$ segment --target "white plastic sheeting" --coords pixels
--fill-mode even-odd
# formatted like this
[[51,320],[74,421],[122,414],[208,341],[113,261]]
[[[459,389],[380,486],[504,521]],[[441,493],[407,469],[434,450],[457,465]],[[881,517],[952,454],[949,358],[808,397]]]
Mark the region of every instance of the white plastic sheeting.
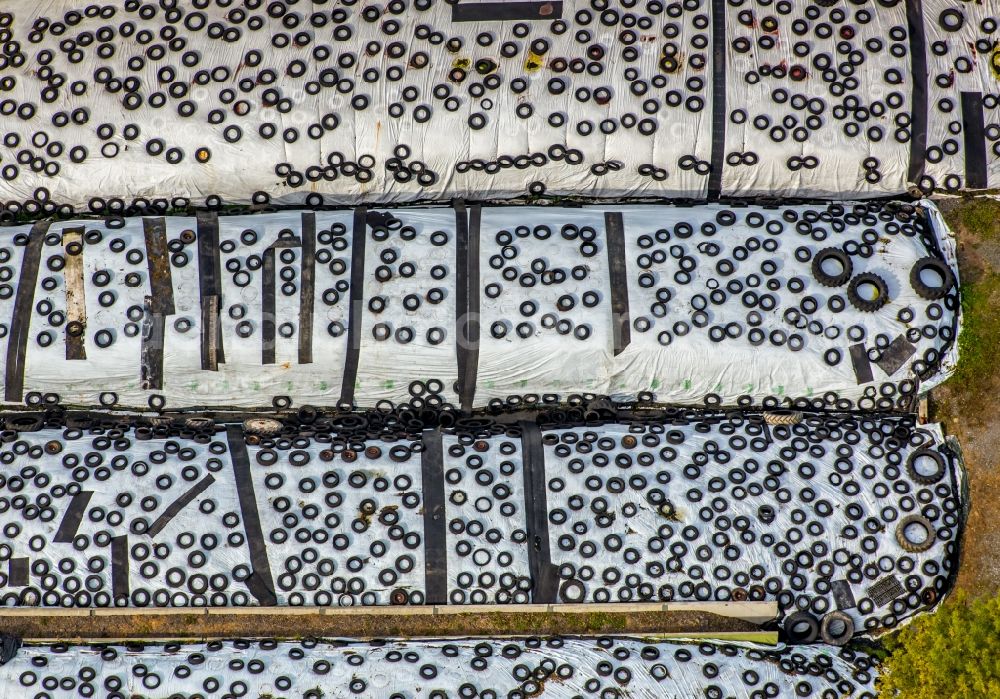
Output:
[[[915,427],[910,419],[809,415],[798,425],[766,425],[757,414],[668,412],[627,423],[541,429],[476,421],[444,432],[426,431],[421,439],[363,436],[384,429],[355,416],[303,423],[269,437],[244,437],[185,427],[185,436],[161,426],[108,429],[93,425],[7,434],[2,460],[7,470],[0,495],[6,606],[215,606],[258,604],[337,606],[439,603],[547,603],[757,599],[778,600],[784,612],[806,611],[818,619],[837,609],[849,615],[859,633],[890,627],[932,604],[948,590],[962,518],[960,468],[935,425]],[[181,496],[208,475],[215,479],[186,499]],[[116,562],[112,539],[128,537]],[[24,565],[25,581],[13,582],[18,565]]]
[[[763,396],[815,398],[829,391],[854,401],[874,390],[857,376],[849,354],[849,345],[890,342],[908,329],[897,314],[910,307],[920,319],[928,306],[909,284],[910,268],[928,253],[931,239],[954,270],[954,242],[932,204],[919,207],[928,217],[930,239],[895,234],[874,218],[850,223],[839,233],[822,217],[810,224],[803,220],[823,213],[819,209],[802,206],[774,210],[711,205],[694,209],[654,207],[603,208],[596,211],[623,213],[629,308],[627,320],[611,316],[610,290],[602,269],[578,257],[579,242],[559,237],[565,214],[544,209],[488,209],[483,212],[480,267],[484,287],[501,274],[490,271],[490,259],[504,250],[494,239],[502,230],[531,234],[513,244],[524,251],[507,266],[526,273],[533,258],[567,270],[581,263],[590,272],[584,282],[569,280],[554,291],[504,281],[501,299],[494,304],[484,297],[477,402],[530,391],[558,394],[587,392],[625,397],[648,391],[664,402],[694,403],[713,393],[725,404],[734,404],[744,395],[759,401]],[[852,255],[854,275],[871,271],[887,280],[890,302],[874,313],[859,312],[848,302],[844,313],[829,308],[832,296],[844,301],[844,288],[822,287],[811,272],[811,262],[797,260],[798,249],[806,248],[809,257],[825,248],[861,243],[870,235],[872,256]],[[520,302],[534,298],[542,304],[539,316],[549,312],[595,328],[585,341],[529,318],[536,331],[524,340],[511,331],[498,343],[489,331],[496,320],[518,321]],[[631,343],[616,357],[610,350],[608,321],[631,324]],[[607,232],[587,207],[567,223],[592,226],[597,232],[598,258],[607,254]],[[933,343],[942,354],[942,369],[922,384],[928,388],[949,375],[957,358],[951,341]],[[874,381],[893,383],[912,376],[912,368],[886,376],[884,369],[873,368]],[[572,313],[559,313],[553,301],[568,293],[578,305]],[[755,308],[762,322],[755,326],[767,336],[757,344],[751,343],[751,315]],[[597,290],[599,304],[589,312],[580,307],[584,291]],[[755,298],[768,293],[776,297],[772,311],[746,300],[748,293]],[[949,327],[959,308],[954,300],[936,323]],[[711,333],[728,325],[739,334],[713,341]],[[547,244],[538,242],[538,226],[550,226],[553,236]],[[811,296],[818,306],[814,313],[800,314],[805,297]],[[717,223],[725,210],[735,217],[731,227]],[[733,271],[724,275],[718,265],[723,259],[733,263]],[[800,352],[787,343],[793,333],[803,342]],[[697,308],[707,308],[702,327],[697,327]],[[840,355],[833,366],[825,358],[831,348]],[[788,287],[793,278],[804,283],[800,293]],[[636,327],[641,318],[650,324],[645,332]],[[772,276],[763,271],[770,262],[777,266]],[[649,286],[643,286],[643,272],[652,274]],[[790,324],[788,313],[793,307],[798,318]],[[677,275],[688,270],[688,282]]]
[[[747,595],[752,599],[777,598],[784,613],[805,610],[818,619],[836,609],[850,616],[859,632],[892,626],[947,592],[962,517],[957,488],[959,475],[951,455],[936,448],[943,441],[938,427],[895,433],[898,422],[850,421],[806,428],[694,424],[638,427],[606,426],[597,431],[581,428],[545,433],[548,516],[552,563],[560,567],[560,601],[629,601],[652,596],[683,599],[730,599],[733,594]],[[905,520],[917,514],[929,537],[914,547],[904,538]],[[895,599],[881,600],[875,591],[888,578],[895,578],[906,590]],[[657,469],[658,459],[666,459],[671,467]]]
[[[275,586],[278,604],[307,604],[347,606],[400,604],[389,596],[394,589],[407,592],[410,603],[422,603],[425,586],[423,492],[419,458],[391,458],[391,447],[411,448],[412,444],[401,442],[380,444],[373,441],[357,462],[347,461],[342,453],[334,464],[329,454],[321,455],[327,444],[315,442],[277,459],[273,466],[262,466],[261,446],[249,446],[254,485]],[[307,455],[309,464],[299,462]]]
[[446,559],[449,603],[527,603],[531,601],[532,580],[528,554],[528,509],[531,505],[525,495],[523,451],[518,440],[500,438],[476,440],[469,446],[455,434],[443,437],[446,510],[445,514],[449,533]]
[[[7,402],[41,401],[49,392],[72,404],[114,403],[128,408],[265,407],[277,396],[297,404],[374,406],[380,401],[413,402],[412,381],[437,382],[436,401],[471,409],[522,394],[604,394],[627,400],[648,392],[657,402],[743,404],[794,400],[885,409],[908,407],[909,397],[944,380],[955,366],[960,319],[954,240],[933,203],[913,205],[874,204],[782,207],[684,207],[484,208],[477,228],[472,213],[443,209],[369,210],[363,230],[354,231],[354,217],[347,211],[288,212],[218,218],[219,267],[199,251],[209,225],[187,217],[163,218],[170,261],[146,249],[144,227],[161,219],[126,219],[120,228],[77,220],[51,223],[41,245],[36,286],[25,290],[17,285],[31,226],[6,229],[0,314]],[[161,385],[144,379],[144,341],[143,304],[154,295],[152,259],[168,270],[174,313],[165,315]],[[84,229],[82,285],[85,297],[84,359],[67,359],[67,296],[69,285],[63,236]],[[846,251],[851,270],[838,286],[823,286],[812,271],[814,255],[827,248]],[[932,300],[911,285],[913,268],[927,256],[944,262],[948,279]],[[886,284],[878,311],[861,311],[850,297],[850,287],[864,272],[878,275]],[[217,279],[219,339],[215,369],[205,361],[212,334],[209,277]],[[621,216],[623,253],[611,254],[607,219]],[[312,256],[296,244],[315,215],[316,251]],[[262,268],[270,247],[275,260],[273,289],[267,292]],[[265,335],[267,293],[274,299],[273,343]],[[356,236],[364,237],[364,271],[351,269],[360,255]],[[478,258],[466,259],[465,242],[478,237]],[[23,358],[23,393],[16,392],[17,358]],[[312,301],[306,291],[306,270],[314,269]],[[473,323],[479,327],[479,343],[465,340]],[[622,269],[621,282],[611,282],[615,264]],[[474,391],[456,392],[465,381]]]
[[[62,35],[48,30],[31,42],[32,25],[41,17],[55,20],[78,4],[69,2],[43,7],[20,2],[6,6],[12,37],[20,41],[26,65],[40,66],[38,51],[52,50],[52,69],[68,77],[59,95],[68,95],[71,82],[84,75],[89,90],[70,104],[40,100],[44,82],[18,75],[9,61],[1,76],[17,77],[7,96],[17,105],[35,103],[35,116],[13,122],[25,145],[37,129],[66,146],[58,160],[38,150],[39,157],[62,164],[58,178],[35,174],[28,166],[0,189],[2,199],[30,199],[38,186],[48,187],[54,201],[84,205],[94,196],[190,197],[199,200],[210,194],[245,203],[258,190],[282,201],[301,203],[310,191],[344,203],[477,196],[524,196],[530,182],[544,182],[550,193],[612,195],[641,193],[704,196],[708,172],[678,167],[681,156],[695,157],[706,169],[711,155],[711,31],[708,4],[699,1],[668,22],[679,30],[669,42],[663,35],[663,16],[636,32],[634,60],[621,60],[620,26],[573,20],[588,3],[564,3],[567,31],[556,34],[547,22],[526,22],[527,35],[515,36],[515,22],[451,22],[452,4],[434,1],[426,11],[407,5],[397,14],[378,7],[379,19],[366,21],[361,6],[290,8],[286,16],[301,20],[292,30],[262,10],[245,14],[264,19],[258,31],[235,19],[232,10],[213,5],[201,13],[185,5],[182,21],[169,23],[188,46],[150,57],[151,44],[136,43],[143,29],[157,34],[167,22],[161,10],[151,20],[119,7],[113,18],[86,18]],[[96,55],[100,41],[79,48],[83,60],[73,65],[59,42],[103,27],[113,30],[108,42],[121,47],[107,61]],[[126,94],[93,77],[104,66],[116,80],[138,79],[142,105],[132,111],[122,105]],[[200,17],[241,33],[233,44],[186,28]],[[651,89],[664,48],[670,42],[683,57],[680,67]],[[54,113],[89,109],[89,123],[52,127]],[[395,178],[386,166],[399,146],[407,146],[403,177]],[[666,171],[662,183],[637,171],[644,164]],[[591,173],[591,167],[612,161],[624,166],[601,176]],[[85,161],[74,165],[67,156],[76,145],[88,149]],[[327,167],[330,180],[308,181],[302,176]],[[103,122],[114,126],[114,134],[104,141],[95,129]],[[549,80],[562,78],[566,86],[558,96],[549,92]],[[183,158],[176,166],[165,159],[170,148],[180,149]],[[298,77],[285,72],[294,61],[301,61],[305,71]],[[227,143],[227,126],[241,129],[240,141]],[[204,165],[195,158],[199,148],[208,148],[212,157]],[[187,119],[178,114],[185,100],[197,108]],[[197,66],[183,63],[186,50],[200,55]],[[134,22],[135,34],[121,37],[121,23]],[[521,161],[537,153],[547,158],[542,166]],[[149,143],[162,141],[162,154],[149,156]],[[130,140],[124,130],[127,124],[139,125],[139,134]],[[662,95],[670,89],[681,101],[669,106]],[[272,123],[275,135],[265,139],[258,128]],[[3,163],[8,163],[19,148],[6,147]],[[208,121],[213,110],[224,114],[221,124]],[[519,94],[511,86],[518,77],[527,85]],[[698,112],[684,106],[689,98],[698,98]],[[421,185],[420,174],[433,173],[432,184]],[[208,70],[208,83],[199,84],[195,74]],[[316,59],[314,51],[327,46],[328,58]],[[315,16],[327,20],[324,27],[309,26]],[[294,37],[303,31],[309,43],[296,45]],[[164,107],[153,107],[158,92],[166,99]],[[557,57],[567,64],[557,73],[552,64]],[[577,41],[577,30],[590,32],[590,39]],[[399,24],[398,33],[385,30],[390,20]],[[297,176],[275,170],[284,162]],[[514,47],[513,57],[502,57],[507,43]],[[275,47],[278,35],[289,41],[286,47]],[[288,128],[296,131],[294,143],[285,139]],[[140,68],[128,66],[137,56],[144,60]],[[458,40],[462,47],[451,51],[448,40]],[[258,65],[246,56],[259,51]],[[222,101],[227,88],[234,99]]]
[[[92,198],[203,199],[210,194],[238,204],[259,193],[285,203],[302,203],[310,193],[343,203],[537,194],[605,196],[673,196],[801,194],[841,197],[901,193],[924,171],[938,187],[966,186],[961,135],[948,157],[920,167],[924,144],[932,148],[963,129],[959,110],[945,110],[937,100],[955,89],[993,94],[990,49],[971,48],[996,36],[981,27],[992,8],[949,0],[906,2],[820,6],[800,0],[771,8],[725,4],[717,17],[709,0],[596,11],[584,0],[561,2],[562,21],[502,21],[485,13],[481,21],[455,22],[450,2],[385,7],[264,5],[257,9],[182,6],[168,12],[151,4],[88,5],[67,0],[41,4],[20,0],[4,4],[3,108],[8,136],[0,150],[0,198],[23,202],[33,211],[63,203],[85,207]],[[957,31],[942,30],[938,19],[944,9],[957,9],[967,19]],[[996,155],[988,154],[988,184],[996,185]],[[913,74],[915,53],[925,58],[929,74]],[[939,38],[950,44],[941,53],[933,45]],[[910,22],[927,36],[910,36]],[[972,148],[986,144],[977,132]],[[926,122],[927,143],[917,127]]]
[[[726,18],[727,60],[726,167],[723,172],[723,191],[747,195],[787,196],[805,192],[839,198],[850,192],[899,192],[908,180],[909,144],[896,138],[910,138],[912,76],[906,2],[852,5],[831,2],[828,9],[811,2],[794,2],[787,13],[775,7],[746,5],[728,8]],[[870,20],[860,22],[866,12]]]
[[929,179],[925,185],[949,190],[995,188],[1000,182],[1000,122],[997,112],[1000,101],[997,88],[1000,66],[996,45],[1000,12],[994,3],[968,3],[951,0],[923,0],[926,33],[928,78],[927,85],[928,126],[925,174]]
[[781,698],[834,696],[855,699],[874,699],[874,676],[870,659],[845,650],[839,655],[816,649],[789,651],[739,644],[645,642],[626,638],[557,638],[517,640],[393,641],[376,644],[353,642],[313,642],[289,643],[235,641],[185,645],[108,647],[71,646],[56,652],[42,647],[26,646],[0,670],[0,683],[12,691],[37,692],[43,686],[53,699],[78,696],[77,689],[88,685],[112,699],[137,695],[177,696],[195,693],[208,698],[235,696],[371,697],[379,699],[416,699],[452,696],[493,698],[510,696],[663,698],[682,697],[764,696]]
[[[52,606],[109,606],[115,604],[188,605],[193,594],[203,595],[200,605],[249,604],[246,588],[235,580],[249,576],[246,539],[228,450],[188,440],[136,440],[132,429],[117,437],[111,432],[89,437],[71,432],[64,438],[58,429],[29,433],[6,447],[2,513],[5,604]],[[210,475],[213,480],[197,496],[153,532],[149,528],[184,493]],[[116,574],[112,538],[126,537],[121,574]],[[14,559],[23,559],[30,570],[26,585],[13,581]],[[68,513],[76,511],[78,526],[68,524]],[[124,589],[125,597],[115,600],[113,589]]]

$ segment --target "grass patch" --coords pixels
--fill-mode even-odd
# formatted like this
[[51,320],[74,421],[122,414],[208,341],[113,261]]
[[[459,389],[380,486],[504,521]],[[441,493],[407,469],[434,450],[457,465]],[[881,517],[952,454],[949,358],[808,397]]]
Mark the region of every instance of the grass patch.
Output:
[[954,376],[945,384],[945,390],[937,396],[940,402],[935,412],[943,418],[954,418],[966,406],[974,404],[992,405],[996,388],[996,348],[1000,343],[1000,274],[992,263],[996,255],[992,251],[1000,240],[1000,202],[991,198],[970,198],[942,203],[942,213],[947,223],[958,236],[963,319],[961,333],[958,340],[959,360]]
[[991,388],[991,382],[986,379],[996,371],[997,348],[1000,344],[1000,275],[988,273],[975,283],[962,285],[963,328],[959,338],[960,358],[956,372],[950,382],[966,399],[977,396]]
[[990,198],[980,197],[965,200],[960,204],[943,213],[945,220],[952,229],[968,231],[973,233],[982,240],[990,240],[1000,236],[1000,201]]

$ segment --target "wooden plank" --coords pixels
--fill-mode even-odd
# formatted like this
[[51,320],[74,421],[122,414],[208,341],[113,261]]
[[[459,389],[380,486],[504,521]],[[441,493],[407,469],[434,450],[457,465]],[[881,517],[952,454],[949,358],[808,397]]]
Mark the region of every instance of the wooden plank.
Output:
[[65,356],[67,360],[86,360],[85,344],[87,317],[84,276],[84,227],[64,228],[62,237],[65,264],[63,270],[65,285],[66,319],[65,334]]

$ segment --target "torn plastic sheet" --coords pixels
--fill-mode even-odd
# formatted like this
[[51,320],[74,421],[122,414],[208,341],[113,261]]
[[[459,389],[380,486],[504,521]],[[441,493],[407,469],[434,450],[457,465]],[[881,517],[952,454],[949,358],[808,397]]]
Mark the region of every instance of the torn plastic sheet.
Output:
[[[430,3],[427,7],[278,9],[270,12],[225,8],[87,6],[66,0],[41,4],[20,0],[5,3],[1,22],[11,38],[0,68],[8,136],[2,146],[0,198],[25,203],[29,212],[54,210],[60,204],[105,209],[138,203],[217,197],[231,203],[378,203],[465,197],[502,198],[528,195],[674,197],[785,195],[852,197],[903,193],[916,181],[928,189],[997,186],[996,126],[987,115],[996,109],[993,36],[997,19],[990,6],[942,0],[828,8],[800,0],[773,9],[696,2],[596,12],[582,0],[560,2],[561,16],[509,21],[487,14],[477,21],[454,21],[452,3]],[[980,95],[962,108],[959,92]]]
[[763,696],[785,698],[835,696],[856,699],[874,699],[873,661],[846,648],[835,654],[825,649],[781,649],[743,644],[657,642],[628,638],[552,638],[519,640],[389,641],[370,643],[343,641],[276,642],[272,641],[215,641],[198,644],[103,646],[24,647],[12,661],[0,668],[0,683],[32,692],[41,685],[53,699],[76,696],[80,687],[105,688],[111,698],[153,694],[160,696],[197,693],[207,699],[229,695],[266,696],[292,694],[309,698],[367,696],[382,699],[412,699],[457,695],[497,699],[517,693],[550,697],[684,697]]
[[[434,403],[470,408],[499,405],[525,393],[552,403],[580,393],[688,404],[749,405],[909,410],[916,395],[946,379],[955,367],[960,316],[954,240],[934,204],[870,204],[767,207],[442,208],[268,213],[259,215],[116,219],[108,224],[74,221],[8,228],[0,309],[6,402],[53,402],[142,409],[352,404],[371,408],[385,401],[423,406],[410,389],[414,381],[436,384]],[[80,314],[78,287],[83,289],[85,317],[74,324],[68,313]]]
[[[2,459],[9,469],[0,495],[4,606],[173,606],[453,604],[777,600],[783,613],[808,612],[818,622],[833,612],[843,612],[858,633],[879,631],[934,605],[949,587],[962,522],[961,470],[936,426],[915,426],[911,418],[806,415],[800,424],[768,424],[760,414],[669,412],[634,414],[629,422],[560,427],[557,412],[543,413],[542,426],[473,420],[455,428],[411,434],[391,415],[317,417],[260,435],[231,424],[223,430],[190,418],[184,424],[128,427],[72,418],[65,432],[54,426],[31,432],[30,418],[10,419]],[[121,560],[115,561],[113,540],[128,537]],[[12,581],[15,560],[24,567],[25,580]],[[427,517],[440,506],[442,517]]]

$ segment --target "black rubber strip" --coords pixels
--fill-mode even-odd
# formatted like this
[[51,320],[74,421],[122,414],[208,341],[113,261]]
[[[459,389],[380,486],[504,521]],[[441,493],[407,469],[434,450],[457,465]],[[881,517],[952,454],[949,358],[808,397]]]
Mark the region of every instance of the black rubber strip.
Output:
[[606,212],[605,217],[610,283],[614,356],[618,355],[631,343],[631,325],[629,315],[628,276],[627,278],[623,215],[619,212]]
[[460,407],[464,410],[468,410],[464,398],[466,392],[465,377],[465,369],[467,360],[466,323],[468,319],[468,299],[469,295],[468,272],[468,215],[463,199],[456,199],[453,204],[456,220],[456,259],[455,264],[456,278],[455,317],[456,324],[455,331],[455,339],[458,385],[457,391],[460,399]]
[[110,545],[112,584],[112,592],[114,600],[128,600],[130,593],[128,535],[113,536]]
[[760,423],[764,437],[768,446],[770,446],[774,441],[771,433],[770,426],[765,419],[760,422]]
[[884,371],[887,376],[891,376],[907,362],[916,352],[916,347],[912,344],[900,333],[882,352],[879,359],[874,362],[877,365]]
[[5,372],[5,401],[19,403],[23,402],[25,364],[31,316],[34,310],[34,296],[43,242],[49,227],[49,221],[39,221],[32,226],[23,255],[20,275],[18,280],[12,319],[8,336]]
[[[64,335],[65,343],[65,359],[71,361],[82,361],[87,359],[85,343],[86,337],[85,332],[73,334],[69,332],[69,323],[67,323]],[[68,261],[64,268],[65,286],[68,295],[71,288],[84,289],[83,270],[83,262],[81,258],[79,266],[79,278],[71,283],[67,271],[69,267]],[[62,230],[64,241],[67,235],[77,235],[82,249],[78,254],[82,257],[85,244],[83,236],[85,230],[83,226],[68,228]],[[83,325],[84,332],[86,327],[86,306],[85,299],[82,305],[85,316],[81,319],[66,317],[68,321],[79,320]],[[67,316],[69,315],[69,301],[67,297]],[[66,251],[66,258],[69,259],[70,255]]]
[[13,587],[20,587],[27,586],[29,582],[29,559],[25,557],[9,558],[8,578],[7,585]]
[[145,300],[140,352],[140,385],[143,390],[163,390],[163,369],[166,317],[161,313],[156,313],[151,310],[153,303],[152,298],[147,296]]
[[143,222],[152,311],[166,315],[173,315],[175,311],[172,282],[170,253],[167,246],[167,241],[165,219],[161,218],[144,218]]
[[217,316],[222,294],[220,275],[221,265],[219,245],[219,235],[218,216],[212,211],[197,211],[197,229],[200,291],[202,314],[201,339],[201,361],[203,370],[218,371],[218,363],[225,363],[221,324],[217,322],[205,322],[207,301],[208,297],[217,297],[214,302],[215,314]]
[[987,187],[987,160],[982,92],[961,92],[962,124],[964,136],[965,176],[965,187],[973,189],[983,189]]
[[262,606],[274,606],[277,602],[265,541],[261,525],[251,473],[250,461],[242,429],[239,425],[228,425],[226,431],[242,519],[251,561],[252,575],[246,582],[248,589]]
[[468,283],[467,309],[468,313],[465,325],[465,341],[467,346],[462,387],[461,408],[467,411],[472,411],[478,379],[479,348],[481,327],[480,322],[481,293],[480,280],[480,256],[482,208],[477,204],[469,208],[469,232],[466,276]]
[[52,539],[52,543],[71,543],[78,531],[90,501],[93,495],[93,491],[81,491],[74,495],[65,511],[59,526]]
[[215,478],[212,474],[208,474],[186,492],[169,505],[157,519],[152,524],[146,533],[151,538],[157,536],[170,521],[197,497],[215,482]]
[[286,248],[301,247],[301,239],[297,236],[280,238],[263,253],[262,276],[262,365],[275,364],[276,360],[277,322],[276,299],[277,289],[276,260],[277,250]]
[[924,173],[927,142],[928,114],[928,76],[926,39],[922,0],[906,0],[905,4],[906,8],[909,42],[911,93],[910,136],[910,148],[907,180],[912,183],[916,183]]
[[471,411],[474,401],[478,371],[479,295],[479,231],[481,219],[481,207],[477,205],[467,209],[463,200],[459,199],[454,202],[456,217],[456,323],[455,341],[458,370],[458,389],[460,408],[466,412]]
[[561,19],[563,10],[563,0],[544,0],[532,2],[510,2],[506,1],[488,2],[464,2],[460,1],[452,6],[452,22],[532,20],[547,21]]
[[838,610],[854,609],[858,606],[850,583],[845,579],[832,581],[830,584],[832,594]]
[[275,260],[275,247],[270,247],[263,253],[262,278],[261,331],[262,338],[261,355],[261,364],[266,365],[275,364],[276,356],[276,294],[275,283],[276,279]]
[[446,514],[442,434],[439,429],[424,431],[422,436],[423,448],[421,456],[425,564],[425,590],[426,604],[447,604],[447,565]]
[[713,79],[712,94],[712,137],[710,170],[706,198],[710,201],[718,201],[721,195],[723,174],[725,164],[726,130],[728,120],[727,103],[727,13],[725,0],[712,0],[713,51],[712,56]]
[[557,569],[552,563],[550,550],[544,452],[540,430],[537,424],[521,420],[522,460],[525,500],[525,514],[528,542],[529,569],[532,581],[531,603],[557,603],[558,580]]
[[313,360],[313,335],[315,292],[315,268],[316,232],[315,213],[307,212],[302,215],[302,245],[300,291],[300,300],[298,338],[299,343],[298,352],[298,364],[311,364]]
[[353,404],[356,378],[360,355],[362,316],[364,299],[365,259],[365,246],[367,234],[367,207],[357,207],[354,212],[351,259],[350,301],[347,334],[347,345],[340,400],[340,404]]
[[869,356],[862,342],[849,346],[849,351],[857,383],[859,385],[871,382],[874,379]]

